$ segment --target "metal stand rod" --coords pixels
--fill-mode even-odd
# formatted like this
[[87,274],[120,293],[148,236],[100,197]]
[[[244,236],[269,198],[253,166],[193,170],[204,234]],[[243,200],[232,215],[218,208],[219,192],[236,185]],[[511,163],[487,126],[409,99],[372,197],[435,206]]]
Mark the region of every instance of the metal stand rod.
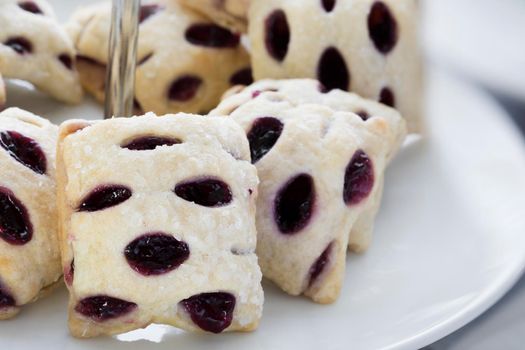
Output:
[[106,78],[105,105],[105,118],[120,117],[127,117],[132,116],[133,108],[136,57],[140,0],[113,0],[112,14],[108,53],[108,66]]

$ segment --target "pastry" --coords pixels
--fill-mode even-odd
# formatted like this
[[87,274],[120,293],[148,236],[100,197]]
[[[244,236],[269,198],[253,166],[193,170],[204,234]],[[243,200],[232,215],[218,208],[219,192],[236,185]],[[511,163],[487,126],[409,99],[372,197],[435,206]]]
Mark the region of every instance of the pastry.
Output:
[[15,108],[10,108],[0,113],[0,198],[0,320],[14,316],[22,306],[37,299],[57,281],[62,274],[57,233],[56,187],[55,182],[55,151],[58,128],[45,120],[25,111]]
[[219,24],[235,31],[245,33],[247,30],[247,14],[249,7],[250,0],[178,0],[183,4],[205,15]]
[[419,6],[417,0],[357,0],[353,1],[333,0],[253,0],[249,12],[249,33],[252,50],[253,73],[256,80],[268,78],[276,79],[289,78],[317,78],[328,89],[340,89],[354,92],[364,97],[376,100],[398,109],[407,121],[410,132],[419,132],[421,127],[422,101],[422,65],[418,39]]
[[260,282],[262,277],[255,253],[256,238],[255,207],[258,180],[255,167],[249,162],[249,146],[243,131],[233,120],[182,114],[159,117],[151,114],[141,117],[112,119],[100,122],[70,121],[62,125],[59,134],[58,163],[58,193],[62,257],[66,280],[70,293],[69,324],[72,334],[78,338],[121,333],[156,323],[169,324],[183,329],[218,333],[224,331],[249,331],[256,328],[262,313],[263,294]]
[[383,105],[340,90],[324,91],[319,83],[313,80],[284,80],[280,81],[261,81],[225,99],[210,115],[229,115],[243,127],[249,140],[252,162],[256,165],[261,182],[257,204],[257,252],[263,275],[292,295],[305,294],[320,303],[331,303],[338,297],[344,277],[347,248],[360,252],[366,249],[370,242],[374,219],[380,205],[385,167],[400,146],[406,134],[405,122],[398,112]]
[[43,0],[32,0],[28,1],[14,0],[2,0],[0,4],[0,63],[0,73],[6,78],[12,78],[28,81],[40,90],[60,101],[68,103],[79,103],[82,97],[82,90],[75,67],[75,56],[73,44],[68,36],[56,20],[50,4]]
[[[215,107],[223,93],[233,85],[250,83],[252,79],[248,53],[241,44],[239,35],[212,23],[209,19],[173,1],[164,1],[153,4],[145,4],[141,5],[137,60],[135,95],[136,110],[152,111],[158,114],[183,111],[193,113],[206,112]],[[82,83],[86,90],[100,100],[104,98],[105,72],[110,23],[110,4],[102,3],[81,9],[73,15],[67,26],[78,53],[78,67]]]

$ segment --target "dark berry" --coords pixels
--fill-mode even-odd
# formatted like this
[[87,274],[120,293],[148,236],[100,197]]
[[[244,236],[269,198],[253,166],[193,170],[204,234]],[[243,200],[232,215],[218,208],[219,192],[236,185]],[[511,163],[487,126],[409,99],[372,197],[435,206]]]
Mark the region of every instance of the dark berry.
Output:
[[337,48],[331,47],[325,50],[320,59],[318,66],[318,78],[325,88],[329,90],[335,89],[348,90],[350,79],[350,75],[344,59]]
[[230,48],[237,47],[240,42],[240,36],[231,32],[227,29],[214,24],[203,23],[205,24],[195,24],[188,28],[185,33],[185,37],[191,44],[214,48]]
[[43,14],[42,10],[41,10],[37,4],[32,1],[26,1],[18,3],[18,6],[24,10],[30,12],[34,14]]
[[322,5],[326,12],[331,12],[334,8],[336,4],[336,0],[321,0]]
[[290,40],[290,30],[285,12],[281,10],[276,10],[268,16],[265,22],[265,42],[266,48],[270,55],[272,57],[278,61],[283,61],[287,54]]
[[309,278],[308,287],[311,287],[324,270],[330,261],[331,254],[332,252],[333,242],[331,242],[311,267],[309,271]]
[[160,11],[164,8],[157,4],[146,4],[148,5],[143,5],[140,7],[139,14],[139,23],[141,23],[147,19],[148,18]]
[[143,113],[143,109],[141,105],[137,99],[138,98],[134,97],[133,102],[133,107],[134,113],[138,114],[142,114]]
[[235,307],[236,301],[235,297],[229,293],[219,292],[214,293],[204,293],[195,295],[180,302],[184,308],[189,314],[193,322],[204,331],[215,333],[219,333],[231,325],[233,317],[233,312]]
[[228,185],[220,180],[212,179],[202,179],[193,181],[180,184],[175,187],[175,191],[176,195],[188,201],[193,202],[199,205],[209,207],[220,207],[228,204],[233,200],[231,191]]
[[65,67],[71,70],[73,67],[73,61],[71,57],[69,55],[65,54],[61,54],[58,58],[62,63]]
[[315,202],[315,190],[313,178],[307,174],[300,174],[288,182],[278,193],[275,199],[274,206],[274,211],[275,220],[281,233],[286,234],[293,234],[299,232],[307,226],[312,216]]
[[369,196],[372,190],[374,183],[374,173],[372,161],[364,151],[358,150],[353,156],[346,169],[344,181],[344,187],[343,194],[344,202],[348,205],[356,205]]
[[152,233],[140,237],[128,244],[124,251],[125,256],[129,265],[136,271],[145,276],[164,274],[177,268],[185,261],[189,258],[190,252],[188,245],[184,242],[176,239],[172,236],[161,233]]
[[97,322],[102,322],[111,319],[117,318],[134,311],[137,307],[137,304],[120,299],[102,295],[82,299],[76,306],[75,311]]
[[32,51],[32,43],[23,37],[12,37],[7,40],[4,44],[12,49],[16,52],[21,55],[30,54]]
[[14,298],[6,291],[0,285],[0,310],[3,309],[12,307],[16,306],[16,302]]
[[266,88],[268,89],[258,90],[254,90],[252,93],[252,97],[253,99],[258,97],[259,96],[264,92],[278,92],[278,89],[272,88]]
[[361,111],[357,111],[356,113],[363,121],[367,121],[371,116],[370,115],[367,111],[363,110],[359,110]]
[[146,62],[153,56],[153,53],[149,53],[137,62],[137,66],[143,65]]
[[0,147],[7,151],[11,157],[28,168],[39,174],[46,174],[47,165],[46,156],[36,141],[17,132],[13,131],[5,131],[0,133]]
[[64,280],[66,284],[66,285],[70,286],[73,284],[74,276],[74,271],[75,267],[74,264],[74,260],[72,260],[70,264],[64,271]]
[[391,89],[387,87],[386,87],[381,90],[380,95],[379,102],[391,107],[395,107],[395,97]]
[[368,28],[370,37],[378,51],[384,54],[388,54],[395,46],[398,40],[398,32],[397,23],[390,10],[382,1],[376,1],[372,6],[368,18]]
[[136,138],[120,147],[130,150],[138,151],[153,150],[158,147],[165,146],[170,146],[182,143],[179,139],[165,137],[151,136],[146,136],[144,137]]
[[23,245],[29,242],[32,238],[33,232],[33,228],[29,218],[28,212],[26,208],[15,196],[13,192],[4,187],[0,187],[0,238],[12,245]]
[[253,79],[252,72],[251,68],[245,68],[241,70],[240,70],[233,75],[230,79],[230,83],[232,86],[239,85],[245,85],[245,86],[249,85],[253,83]]
[[202,84],[202,80],[198,77],[189,75],[187,76],[183,76],[174,81],[171,85],[168,92],[168,96],[170,100],[185,102],[194,98],[198,90]]
[[268,153],[277,142],[283,130],[284,126],[282,122],[275,118],[271,117],[264,117],[256,119],[252,127],[247,136],[249,141],[250,146],[252,163],[256,163]]
[[106,209],[120,204],[129,199],[132,195],[132,191],[128,187],[117,185],[105,185],[96,188],[84,198],[78,209],[81,212],[94,212]]

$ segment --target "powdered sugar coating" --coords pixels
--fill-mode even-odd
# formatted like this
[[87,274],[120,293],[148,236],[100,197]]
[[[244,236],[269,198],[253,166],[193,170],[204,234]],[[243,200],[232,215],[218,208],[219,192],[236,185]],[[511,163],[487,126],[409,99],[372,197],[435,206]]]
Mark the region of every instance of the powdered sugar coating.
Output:
[[[281,135],[273,146],[256,164],[261,181],[257,206],[257,227],[258,233],[257,252],[263,274],[289,293],[294,295],[305,294],[317,302],[326,303],[335,301],[341,288],[345,267],[347,247],[355,251],[364,251],[370,242],[374,219],[380,204],[385,168],[400,146],[406,134],[406,124],[398,112],[373,101],[366,100],[356,95],[337,90],[325,94],[315,80],[291,80],[271,81],[258,82],[227,98],[213,111],[211,115],[229,115],[249,133],[255,121],[264,116],[278,119],[284,125]],[[284,234],[276,221],[274,203],[282,188],[301,173],[313,177],[314,197],[309,197],[310,217],[306,225],[302,225],[291,234]],[[355,204],[347,205],[344,200],[345,172],[354,155],[359,152],[365,152],[373,165],[374,185],[364,198]],[[323,271],[319,272],[315,269],[317,275],[314,282],[309,286],[312,267],[331,243],[330,256],[322,261]],[[352,112],[366,110],[371,117],[366,121]]]
[[[225,119],[182,114],[159,117],[149,115],[127,119],[115,119],[92,124],[79,121],[68,122],[62,126],[59,153],[59,191],[63,264],[69,264],[74,256],[75,276],[70,291],[72,308],[82,298],[100,293],[138,304],[137,310],[119,318],[95,324],[70,310],[70,328],[74,336],[84,337],[118,333],[142,327],[152,322],[169,324],[188,330],[199,330],[178,303],[196,294],[221,291],[233,294],[237,300],[232,324],[226,331],[255,329],[262,312],[263,293],[260,283],[261,275],[254,252],[256,241],[254,213],[258,179],[255,168],[249,162],[249,147],[242,131],[235,122]],[[188,244],[190,252],[189,258],[174,270],[160,276],[144,276],[131,269],[122,252],[128,244],[141,235],[160,231]],[[178,183],[205,176],[212,176],[220,179],[229,185],[233,196],[232,202],[222,207],[207,208],[177,197],[173,190]],[[89,191],[102,183],[121,184],[133,190],[133,195],[125,202],[102,211],[93,213],[79,213],[73,211],[79,200]],[[182,142],[145,151],[132,151],[119,146],[127,141],[144,135],[175,138]],[[237,256],[231,252],[234,247],[251,253]],[[249,195],[250,188],[255,194]]]
[[39,174],[16,160],[0,146],[0,187],[9,190],[25,208],[33,230],[31,239],[23,245],[13,245],[0,238],[0,289],[8,292],[15,299],[16,307],[4,309],[0,308],[0,319],[10,318],[17,313],[20,307],[37,299],[48,288],[60,278],[62,272],[58,247],[55,172],[55,155],[56,143],[58,128],[49,122],[30,113],[16,108],[10,108],[0,113],[0,132],[13,131],[32,139],[36,142],[45,154],[47,161],[47,170],[45,174]]

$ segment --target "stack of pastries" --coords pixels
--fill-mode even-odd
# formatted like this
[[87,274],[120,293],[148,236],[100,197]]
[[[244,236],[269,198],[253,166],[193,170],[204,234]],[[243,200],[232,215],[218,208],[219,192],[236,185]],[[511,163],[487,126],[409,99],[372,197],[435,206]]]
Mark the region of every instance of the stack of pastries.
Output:
[[[25,305],[48,293],[62,278],[69,291],[69,329],[76,338],[118,334],[159,322],[187,330],[215,333],[256,330],[262,315],[264,298],[261,280],[263,276],[291,295],[303,295],[320,304],[336,302],[344,280],[347,251],[364,252],[371,243],[374,221],[381,203],[385,169],[399,151],[407,134],[421,131],[421,61],[417,41],[418,0],[224,0],[161,0],[140,5],[135,95],[136,117],[91,121],[74,119],[57,126],[27,111],[11,107],[0,113],[0,220],[0,320],[12,317]],[[46,0],[4,0],[0,5],[0,76],[0,104],[8,103],[2,78],[25,80],[53,98],[68,103],[80,103],[84,91],[104,101],[111,5],[107,2],[78,9],[64,26],[59,24]]]

